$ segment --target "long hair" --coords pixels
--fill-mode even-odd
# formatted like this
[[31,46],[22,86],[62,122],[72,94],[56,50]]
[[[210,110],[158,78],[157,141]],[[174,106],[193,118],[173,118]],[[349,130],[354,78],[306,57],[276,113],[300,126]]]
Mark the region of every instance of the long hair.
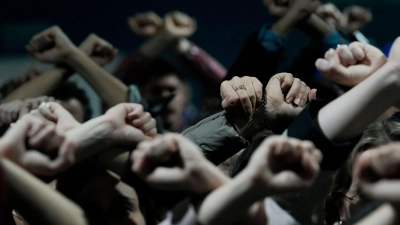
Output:
[[392,119],[378,121],[370,124],[364,132],[360,140],[351,153],[343,165],[335,174],[333,178],[333,181],[330,192],[326,198],[324,204],[324,211],[325,223],[329,225],[334,223],[340,220],[340,211],[343,205],[343,200],[350,197],[346,195],[351,185],[353,177],[352,173],[355,160],[358,154],[372,148],[390,143],[391,142],[400,140],[400,122]]

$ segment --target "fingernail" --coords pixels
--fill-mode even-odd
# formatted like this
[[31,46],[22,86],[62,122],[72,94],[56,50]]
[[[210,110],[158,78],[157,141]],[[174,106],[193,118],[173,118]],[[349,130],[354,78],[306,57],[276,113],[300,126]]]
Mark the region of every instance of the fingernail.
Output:
[[321,70],[327,70],[329,66],[329,65],[328,61],[321,59],[320,58],[317,62],[317,68]]
[[327,59],[331,59],[334,55],[334,50],[332,49],[330,49],[327,54],[326,57]]
[[300,105],[301,99],[300,98],[296,98],[294,102],[295,104]]
[[291,98],[287,99],[287,103],[291,103],[293,101],[293,97],[289,97]]
[[303,106],[305,105],[305,100],[301,100],[301,104],[300,102],[301,106]]

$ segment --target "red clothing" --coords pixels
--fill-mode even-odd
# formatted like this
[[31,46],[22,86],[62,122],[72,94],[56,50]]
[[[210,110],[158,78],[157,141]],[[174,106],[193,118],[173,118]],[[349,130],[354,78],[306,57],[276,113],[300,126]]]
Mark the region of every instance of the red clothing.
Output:
[[[195,78],[197,78],[206,92],[216,87],[218,88],[223,79],[224,79],[227,72],[225,67],[223,66],[215,59],[202,49],[191,42],[189,51],[185,54],[181,54],[176,58],[188,68]],[[115,71],[113,74],[127,85],[136,83],[139,79],[147,70],[151,66],[152,60],[148,58],[139,50],[125,57]]]

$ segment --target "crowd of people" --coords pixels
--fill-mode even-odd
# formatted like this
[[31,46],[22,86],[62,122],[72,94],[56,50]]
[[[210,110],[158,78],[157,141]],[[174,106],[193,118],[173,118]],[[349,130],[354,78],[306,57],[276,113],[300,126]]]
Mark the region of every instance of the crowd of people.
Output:
[[[30,56],[41,62],[53,64],[51,69],[43,71],[33,68],[23,76],[16,76],[1,85],[0,122],[1,126],[0,149],[0,224],[82,225],[115,224],[160,225],[194,225],[265,224],[272,225],[327,224],[388,225],[400,224],[400,141],[400,121],[396,120],[400,107],[400,38],[395,40],[388,57],[360,31],[372,20],[372,12],[360,6],[350,6],[341,11],[332,3],[323,4],[317,0],[264,0],[263,5],[275,19],[249,36],[232,66],[228,69],[189,39],[197,30],[196,20],[183,12],[173,11],[162,17],[153,12],[138,13],[126,20],[132,31],[146,40],[136,51],[126,56],[112,73],[102,68],[118,55],[118,48],[92,33],[79,45],[75,45],[59,26],[53,26],[33,36],[25,48]],[[290,33],[297,28],[312,39],[307,47],[289,63],[284,58]],[[68,79],[75,74],[82,77],[102,99],[102,116],[94,117],[85,91]],[[201,107],[196,107],[193,96],[201,92]]]

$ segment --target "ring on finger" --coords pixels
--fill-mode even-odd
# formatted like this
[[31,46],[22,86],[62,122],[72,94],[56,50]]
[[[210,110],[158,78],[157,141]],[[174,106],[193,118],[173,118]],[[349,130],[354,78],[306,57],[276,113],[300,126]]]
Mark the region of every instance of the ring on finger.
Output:
[[46,101],[42,102],[41,102],[40,106],[46,107],[49,108],[50,107],[48,102],[44,102]]
[[244,85],[240,85],[234,89],[236,90],[234,91],[238,91],[240,89],[246,90],[246,89]]

